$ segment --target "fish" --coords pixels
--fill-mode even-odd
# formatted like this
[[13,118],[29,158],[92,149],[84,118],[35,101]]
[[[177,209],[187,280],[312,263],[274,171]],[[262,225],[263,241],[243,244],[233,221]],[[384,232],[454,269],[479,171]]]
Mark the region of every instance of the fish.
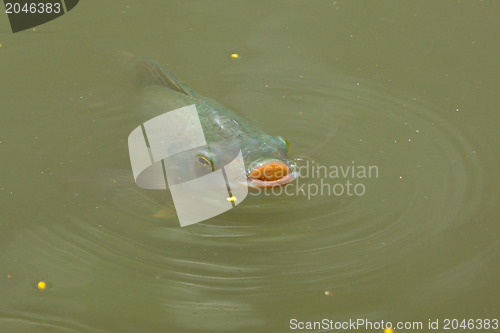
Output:
[[[195,105],[206,140],[209,144],[173,158],[167,167],[177,168],[176,175],[180,175],[178,181],[184,181],[213,171],[228,163],[235,155],[234,151],[241,150],[244,162],[247,185],[251,188],[265,188],[286,185],[297,178],[296,165],[294,160],[288,157],[290,143],[282,137],[269,135],[240,115],[215,101],[200,95],[165,69],[157,62],[145,59],[141,59],[134,56],[132,60],[127,60],[133,72],[134,80],[139,86],[141,93],[141,109],[151,117],[186,106]],[[184,171],[186,178],[181,179]]]

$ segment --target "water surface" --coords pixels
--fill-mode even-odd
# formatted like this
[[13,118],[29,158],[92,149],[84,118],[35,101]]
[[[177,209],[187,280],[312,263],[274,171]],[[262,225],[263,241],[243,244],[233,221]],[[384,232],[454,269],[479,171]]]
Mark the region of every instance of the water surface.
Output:
[[[0,242],[0,325],[8,332],[236,332],[288,332],[292,317],[300,321],[366,319],[374,321],[422,321],[450,318],[492,318],[498,315],[498,196],[498,74],[496,33],[500,27],[495,15],[500,8],[495,2],[411,2],[389,1],[377,5],[360,1],[342,2],[192,2],[105,3],[90,1],[78,5],[70,14],[34,30],[11,35],[2,19],[1,45],[0,182],[1,227]],[[133,97],[136,92],[117,62],[123,50],[158,61],[198,92],[235,110],[271,134],[284,136],[291,144],[290,154],[310,166],[377,166],[377,177],[303,177],[288,187],[291,194],[250,196],[234,210],[193,226],[180,229],[168,191],[144,191],[134,184],[129,164],[127,136],[139,123]],[[347,182],[364,185],[364,195],[313,195],[310,191]],[[48,281],[47,290],[37,290],[39,280]]]

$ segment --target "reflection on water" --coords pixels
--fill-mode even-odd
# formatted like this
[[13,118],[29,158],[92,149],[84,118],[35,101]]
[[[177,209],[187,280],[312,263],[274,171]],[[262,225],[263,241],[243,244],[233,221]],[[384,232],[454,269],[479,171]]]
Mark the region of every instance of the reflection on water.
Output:
[[[129,131],[137,126],[133,108],[117,107],[120,95],[103,104],[103,96],[91,98],[74,117],[94,125],[91,135],[70,123],[73,134],[86,140],[73,140],[72,152],[65,153],[71,165],[53,165],[46,168],[56,183],[42,224],[10,240],[5,252],[20,254],[9,269],[14,274],[48,279],[52,287],[41,294],[33,288],[34,279],[11,279],[11,310],[1,321],[8,327],[40,327],[50,332],[107,331],[133,332],[161,327],[210,331],[251,331],[254,326],[279,331],[294,317],[304,320],[316,320],[334,316],[338,320],[361,317],[374,319],[398,313],[404,299],[411,299],[414,307],[425,306],[433,294],[447,288],[451,293],[473,281],[492,258],[487,244],[449,261],[450,251],[456,250],[449,241],[458,226],[471,220],[479,210],[485,185],[479,157],[465,134],[440,116],[441,111],[413,96],[396,97],[386,90],[359,79],[340,76],[290,79],[276,71],[266,85],[274,90],[271,95],[266,87],[244,92],[248,110],[261,110],[247,115],[272,134],[281,135],[291,142],[291,154],[304,164],[332,167],[377,166],[377,177],[303,177],[288,186],[292,195],[251,195],[235,209],[213,219],[180,229],[168,191],[145,191],[134,184],[129,168],[126,140]],[[363,184],[364,195],[311,195],[310,190],[347,182]],[[240,98],[241,91],[236,83],[226,99],[230,103]],[[51,156],[52,146],[40,147],[39,156]],[[24,288],[28,302],[20,302],[19,290]],[[237,70],[228,77],[252,77]],[[274,107],[270,114],[262,106]],[[278,104],[275,96],[284,96]]]

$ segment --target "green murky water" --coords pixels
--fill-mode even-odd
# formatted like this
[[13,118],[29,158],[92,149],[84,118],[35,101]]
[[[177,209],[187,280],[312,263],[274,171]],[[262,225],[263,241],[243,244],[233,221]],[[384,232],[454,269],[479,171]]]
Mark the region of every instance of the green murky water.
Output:
[[[11,34],[6,16],[0,14],[0,161],[0,327],[2,332],[257,332],[321,331],[292,329],[290,321],[313,322],[326,318],[339,322],[362,319],[374,322],[423,322],[423,328],[397,328],[395,332],[425,332],[430,321],[438,319],[441,331],[447,319],[492,319],[500,317],[498,277],[499,237],[498,108],[499,3],[492,1],[274,1],[191,1],[109,2],[85,1],[63,17],[29,31]],[[250,195],[233,210],[210,220],[181,229],[168,192],[142,190],[133,183],[127,147],[128,133],[139,125],[133,102],[134,89],[117,63],[121,50],[157,60],[195,90],[235,110],[271,134],[284,136],[291,144],[291,152],[309,172],[281,193]],[[47,281],[46,290],[36,288],[39,281]],[[356,172],[373,166],[371,175]],[[383,331],[379,329],[351,328],[356,331]],[[358,171],[342,175],[342,169]]]

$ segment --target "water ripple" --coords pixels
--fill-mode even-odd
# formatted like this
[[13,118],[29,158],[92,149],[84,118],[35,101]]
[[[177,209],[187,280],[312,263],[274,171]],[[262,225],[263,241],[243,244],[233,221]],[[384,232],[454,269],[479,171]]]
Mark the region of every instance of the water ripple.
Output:
[[[133,294],[134,306],[148,306],[157,312],[151,325],[167,316],[174,326],[193,328],[201,324],[208,330],[234,330],[268,322],[275,312],[269,309],[282,308],[285,318],[304,301],[315,305],[303,311],[312,315],[324,314],[329,298],[342,303],[345,307],[333,306],[339,317],[352,318],[352,311],[375,313],[383,308],[376,297],[378,288],[384,288],[394,275],[394,262],[402,262],[401,269],[418,264],[417,256],[428,251],[429,245],[440,241],[444,232],[468,221],[477,212],[485,182],[477,150],[468,137],[446,117],[447,113],[412,96],[394,97],[383,88],[358,79],[341,76],[328,77],[321,73],[309,78],[290,79],[277,73],[263,85],[257,72],[250,76],[240,69],[238,73],[228,72],[227,104],[237,107],[238,103],[244,103],[247,117],[255,120],[270,133],[283,136],[291,142],[291,152],[300,164],[331,166],[377,166],[379,177],[365,178],[348,177],[350,181],[364,184],[367,192],[361,196],[310,195],[293,191],[302,185],[307,189],[345,182],[344,178],[303,177],[287,186],[294,194],[249,196],[235,209],[213,219],[184,228],[179,227],[169,193],[165,191],[147,191],[136,187],[130,174],[126,143],[128,132],[137,126],[129,108],[121,117],[116,104],[120,98],[113,98],[108,105],[97,99],[82,106],[81,119],[94,118],[92,135],[82,142],[75,139],[71,166],[49,168],[62,191],[58,200],[63,210],[55,214],[55,223],[35,241],[44,242],[42,257],[68,263],[69,271],[58,273],[71,282],[71,292],[79,295],[89,288],[94,292],[86,304],[119,294],[118,301],[132,306],[129,298],[120,294],[121,289]],[[427,286],[429,291],[457,281],[449,268],[434,267],[429,277],[437,283]],[[361,308],[348,301],[364,293],[371,297]],[[76,138],[83,136],[84,129],[72,128]],[[424,288],[416,278],[409,277],[407,282]],[[253,77],[254,81],[238,82],[237,77]],[[416,304],[427,299],[413,295]],[[266,118],[269,108],[273,110],[271,119]],[[119,122],[121,127],[109,132]]]

